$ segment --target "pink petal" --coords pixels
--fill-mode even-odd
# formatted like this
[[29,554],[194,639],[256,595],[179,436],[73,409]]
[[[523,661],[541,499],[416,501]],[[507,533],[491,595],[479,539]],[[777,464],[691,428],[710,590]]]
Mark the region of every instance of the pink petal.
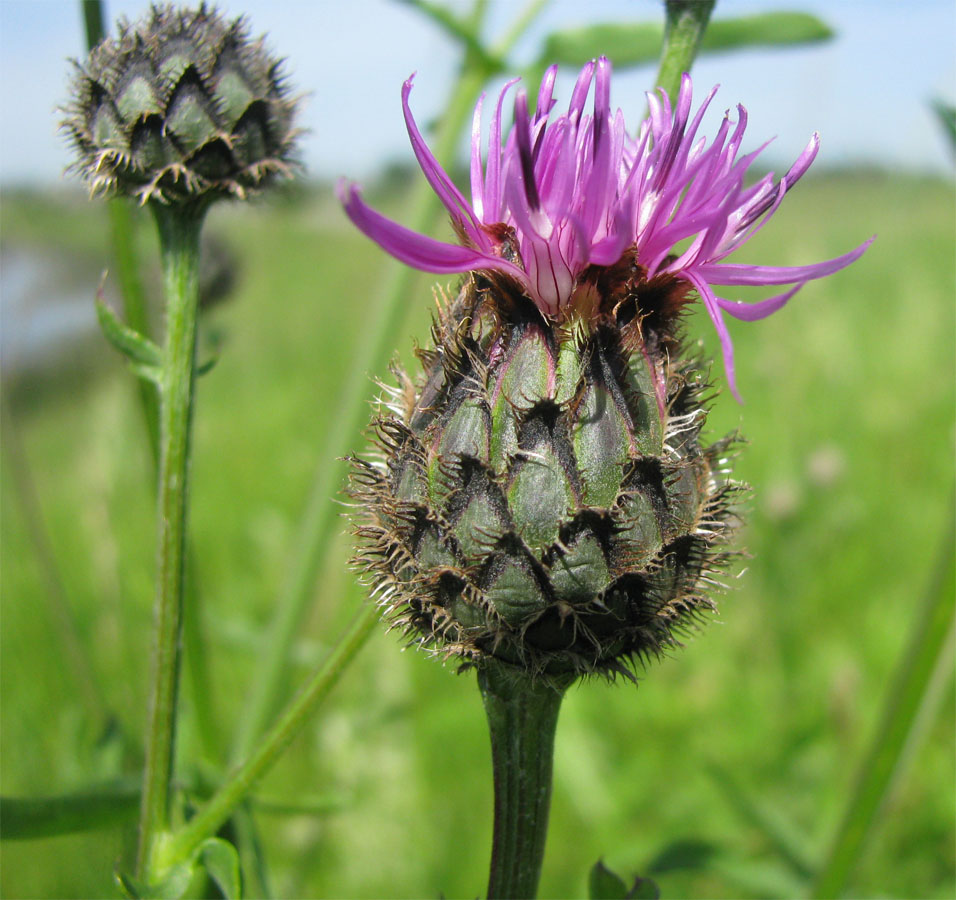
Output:
[[490,243],[483,231],[471,207],[431,152],[418,129],[409,106],[408,100],[413,84],[413,75],[403,84],[402,95],[402,105],[407,130],[413,150],[426,178],[455,221],[459,222],[473,242],[484,249],[490,249]]
[[724,264],[702,265],[696,271],[709,282],[720,285],[735,286],[783,284],[813,280],[830,275],[848,266],[862,255],[875,239],[874,236],[849,253],[827,261],[811,265],[790,267],[774,267],[749,265]]
[[524,280],[525,274],[518,267],[502,259],[458,245],[445,243],[410,230],[392,221],[371,208],[362,200],[360,190],[354,185],[347,186],[341,181],[337,187],[337,193],[350,220],[367,236],[396,258],[415,268],[440,274],[455,273],[481,269],[497,269]]

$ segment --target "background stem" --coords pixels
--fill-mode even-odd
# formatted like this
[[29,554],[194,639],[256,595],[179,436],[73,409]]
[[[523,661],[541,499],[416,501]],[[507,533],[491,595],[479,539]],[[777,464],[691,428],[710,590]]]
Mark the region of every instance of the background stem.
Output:
[[[332,500],[345,475],[345,466],[338,461],[347,455],[367,423],[369,412],[366,400],[371,390],[370,373],[380,370],[395,346],[396,337],[407,310],[401,299],[408,297],[410,287],[419,273],[404,265],[397,266],[367,319],[369,325],[357,349],[322,451],[305,512],[300,524],[289,575],[283,587],[267,636],[247,711],[239,725],[232,758],[234,762],[246,758],[282,699],[291,645],[297,637],[319,573],[334,542],[335,533],[340,527],[340,509]],[[442,121],[436,145],[436,159],[450,160],[474,102],[486,78],[485,70],[465,69],[458,82]],[[413,202],[412,229],[426,234],[432,230],[439,205],[438,199],[424,178]]]
[[327,695],[351,660],[377,626],[380,611],[372,604],[366,604],[331,654],[294,698],[267,734],[263,736],[252,756],[236,769],[204,807],[174,836],[165,849],[162,866],[172,866],[187,859],[206,838],[212,836],[229,817],[248,792],[257,779],[261,777],[298,732],[321,701]]
[[716,0],[666,0],[666,19],[663,48],[660,65],[655,85],[664,89],[673,103],[679,90],[681,75],[689,71],[696,56]]
[[544,854],[551,796],[554,738],[561,701],[570,680],[559,685],[540,677],[535,679],[518,668],[491,663],[479,668],[478,680],[490,730],[494,784],[494,829],[488,891],[488,898],[532,898],[536,896]]
[[169,829],[169,789],[172,772],[181,634],[190,439],[198,304],[199,236],[203,213],[195,207],[152,205],[159,231],[166,298],[166,330],[160,389],[160,462],[158,506],[158,572],[151,685],[137,868],[141,880],[150,881],[150,859],[157,836]]

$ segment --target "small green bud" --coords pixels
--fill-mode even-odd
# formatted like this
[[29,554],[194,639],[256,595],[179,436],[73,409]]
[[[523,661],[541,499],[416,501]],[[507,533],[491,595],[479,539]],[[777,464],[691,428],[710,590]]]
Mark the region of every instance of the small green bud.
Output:
[[261,39],[251,41],[243,18],[229,22],[203,3],[196,11],[155,5],[144,19],[134,24],[120,20],[117,37],[104,39],[83,63],[77,62],[62,125],[78,156],[72,167],[89,183],[92,193],[126,194],[145,202],[181,203],[227,196],[243,198],[280,177],[288,177],[294,165],[296,99],[289,96],[279,60],[268,54]]

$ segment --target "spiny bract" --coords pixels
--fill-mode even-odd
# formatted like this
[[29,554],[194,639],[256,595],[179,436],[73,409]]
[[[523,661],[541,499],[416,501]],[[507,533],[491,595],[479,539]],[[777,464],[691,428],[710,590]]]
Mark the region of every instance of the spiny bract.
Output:
[[119,21],[117,38],[103,40],[84,63],[77,63],[63,126],[78,154],[74,168],[89,182],[92,192],[129,194],[144,201],[183,202],[197,197],[244,196],[277,177],[289,175],[293,160],[295,100],[289,96],[279,61],[267,53],[261,40],[250,40],[243,18],[228,22],[203,3],[196,11],[156,5],[142,22]]
[[544,674],[627,671],[629,660],[658,654],[710,601],[703,592],[726,555],[717,548],[728,532],[727,440],[705,449],[698,439],[706,415],[700,401],[706,384],[695,362],[679,358],[674,326],[689,289],[670,277],[647,283],[638,265],[629,261],[595,273],[589,317],[554,324],[502,277],[470,276],[454,302],[442,308],[433,330],[434,349],[418,351],[426,373],[416,391],[405,377],[374,425],[381,456],[373,461],[355,460],[352,489],[362,513],[360,562],[386,612],[419,643],[474,663],[490,656]]

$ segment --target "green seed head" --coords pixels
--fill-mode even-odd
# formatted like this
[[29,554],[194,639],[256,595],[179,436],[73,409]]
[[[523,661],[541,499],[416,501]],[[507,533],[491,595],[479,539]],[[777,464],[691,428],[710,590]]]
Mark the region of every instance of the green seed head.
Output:
[[196,11],[154,5],[145,19],[134,24],[120,20],[117,37],[104,39],[76,69],[62,125],[77,153],[73,168],[89,182],[92,192],[116,193],[165,202],[182,202],[226,196],[244,197],[279,177],[288,176],[293,165],[296,99],[290,97],[281,72],[281,62],[267,53],[261,40],[250,40],[243,18],[229,22],[203,4]]
[[590,308],[559,321],[548,319],[504,282],[471,275],[454,302],[447,305],[433,329],[434,348],[420,353],[425,371],[420,386],[396,391],[374,424],[380,455],[354,464],[353,490],[361,509],[359,564],[389,616],[416,642],[475,664],[490,657],[546,675],[622,671],[676,643],[680,632],[712,603],[706,594],[727,554],[718,549],[729,533],[727,439],[705,449],[698,438],[705,419],[705,380],[697,361],[682,356],[674,325],[689,288],[672,279],[647,284],[638,266],[621,265],[593,284]]

